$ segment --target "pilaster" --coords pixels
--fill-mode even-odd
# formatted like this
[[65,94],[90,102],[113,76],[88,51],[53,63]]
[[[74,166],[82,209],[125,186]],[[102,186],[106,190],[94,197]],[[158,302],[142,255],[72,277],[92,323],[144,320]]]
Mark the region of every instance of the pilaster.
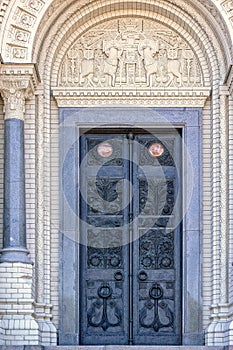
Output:
[[[213,292],[213,303],[211,306],[211,322],[206,331],[206,345],[233,345],[232,322],[231,301],[229,297],[229,243],[231,234],[229,224],[229,138],[229,96],[231,92],[230,84],[229,80],[225,85],[220,87],[219,96],[219,155],[219,164],[215,164],[219,169],[219,177],[214,179],[218,180],[220,189],[218,206],[219,208],[219,219],[220,235],[213,235],[213,247],[212,249],[213,255],[212,259],[213,263],[213,283],[212,288]],[[212,220],[217,220],[214,216]],[[216,138],[212,139],[216,142]]]
[[[25,192],[24,130],[24,124],[25,104],[27,99],[35,93],[39,80],[37,72],[33,64],[9,65],[2,64],[0,68],[0,89],[4,102],[5,127],[4,152],[4,217],[3,240],[3,249],[1,250],[0,265],[0,344],[5,345],[54,345],[55,343],[51,341],[51,332],[54,338],[55,329],[51,322],[51,306],[43,305],[43,311],[38,313],[38,309],[43,300],[43,293],[41,293],[41,301],[36,294],[33,281],[34,265],[29,256],[29,252],[27,248]],[[41,251],[43,242],[40,240],[43,236],[42,227],[39,230],[39,243]],[[39,289],[43,288],[43,279],[38,282]],[[40,174],[39,179],[43,175],[40,166],[39,169]],[[43,263],[40,269],[40,274],[43,274]],[[41,138],[42,129],[38,137]],[[41,194],[38,199],[41,201]],[[41,263],[40,259],[36,264]]]
[[26,220],[25,197],[25,168],[24,145],[24,122],[25,102],[29,95],[33,91],[36,86],[35,81],[33,85],[32,75],[34,71],[32,66],[28,67],[24,66],[24,71],[19,70],[17,66],[11,66],[11,70],[7,66],[1,65],[0,75],[1,79],[0,87],[2,96],[4,101],[4,114],[5,118],[4,127],[5,131],[4,144],[4,216],[3,239],[3,248],[1,252],[0,262],[12,262],[32,263],[28,257],[29,253],[26,242]]

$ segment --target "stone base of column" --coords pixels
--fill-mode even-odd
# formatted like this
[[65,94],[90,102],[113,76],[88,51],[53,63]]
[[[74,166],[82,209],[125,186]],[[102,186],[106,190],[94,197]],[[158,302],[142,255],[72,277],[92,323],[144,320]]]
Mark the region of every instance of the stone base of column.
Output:
[[11,263],[5,262],[0,264],[0,345],[40,345],[40,333],[38,324],[33,316],[34,310],[32,292],[32,265],[24,263]]
[[39,327],[40,337],[40,344],[44,346],[58,345],[57,344],[57,331],[55,327],[51,321],[52,315],[51,313],[52,305],[46,305],[38,303],[35,303],[34,306],[35,312],[34,310],[34,315]]
[[205,344],[209,346],[222,346],[233,345],[233,314],[231,318],[229,315],[229,305],[227,304],[223,304],[213,308],[212,313],[213,311],[213,319],[211,323],[208,327],[205,333]]
[[28,264],[32,264],[32,262],[29,256],[29,252],[26,248],[14,247],[10,247],[6,249],[1,249],[0,252],[1,256],[0,257],[0,263],[5,263],[3,262],[12,263],[20,262]]

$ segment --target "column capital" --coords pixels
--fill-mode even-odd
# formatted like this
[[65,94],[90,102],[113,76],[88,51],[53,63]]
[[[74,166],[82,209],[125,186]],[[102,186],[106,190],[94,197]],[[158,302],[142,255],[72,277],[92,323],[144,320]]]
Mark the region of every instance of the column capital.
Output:
[[30,95],[34,93],[37,86],[40,80],[36,67],[32,64],[0,64],[0,91],[4,101],[4,105],[5,119],[10,119],[14,118],[24,120],[25,105],[25,101]]

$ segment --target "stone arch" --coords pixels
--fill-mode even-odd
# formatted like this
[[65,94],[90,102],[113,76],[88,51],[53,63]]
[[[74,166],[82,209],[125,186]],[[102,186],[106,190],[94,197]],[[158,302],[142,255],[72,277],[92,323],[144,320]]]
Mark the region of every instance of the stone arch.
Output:
[[[32,44],[34,41],[37,33],[43,34],[43,29],[42,32],[39,24],[43,22],[43,18],[49,19],[53,17],[53,22],[56,17],[62,12],[70,11],[70,1],[68,4],[59,0],[55,1],[50,0],[45,2],[41,0],[33,1],[28,0],[23,2],[16,1],[14,2],[4,1],[1,5],[1,9],[0,24],[2,21],[1,44],[2,42],[1,50],[4,61],[19,61],[30,62],[33,48]],[[214,0],[215,1],[205,1],[205,3],[200,4],[190,1],[191,7],[188,5],[195,18],[199,16],[201,10],[203,18],[213,24],[213,28],[216,28],[216,32],[224,41],[228,36],[228,42],[232,41],[228,32],[232,33],[231,17],[231,1],[226,1],[220,5],[218,1]],[[76,4],[76,8],[81,7],[90,3],[83,1]],[[187,8],[187,4],[181,2],[178,4],[182,10]],[[17,49],[22,51],[22,56],[20,56],[20,52],[14,57],[13,51]],[[44,31],[46,32],[48,28],[48,23],[46,23]],[[113,7],[113,5],[110,1],[108,6]],[[20,27],[24,28],[24,32],[20,31]],[[19,32],[15,31],[18,26]],[[173,1],[170,6],[174,6]],[[25,17],[27,13],[29,17]],[[134,5],[135,9],[138,6]],[[220,31],[223,33],[219,35]]]
[[[53,39],[46,43],[46,41],[35,43],[39,44],[34,46],[34,61],[38,52],[43,52],[40,56],[40,63],[48,68],[49,64],[50,55],[45,53],[52,49],[53,53],[60,51],[59,54],[76,39],[79,32],[87,30],[87,26],[91,26],[101,21],[128,13],[135,15],[148,16],[175,29],[192,42],[199,56],[206,56],[199,59],[203,60],[202,64],[205,68],[206,72],[206,77],[213,75],[206,70],[212,65],[208,62],[210,56],[212,61],[217,52],[219,66],[221,72],[221,76],[225,76],[230,60],[230,53],[227,48],[228,44],[225,42],[225,50],[222,46],[223,41],[219,38],[216,39],[213,27],[209,26],[207,30],[203,30],[200,15],[197,13],[189,15],[187,9],[180,10],[180,8],[173,5],[159,3],[159,6],[153,3],[147,4],[147,10],[143,11],[143,2],[135,2],[135,5],[130,8],[131,4],[127,2],[111,3],[111,8],[107,1],[101,6],[98,2],[98,9],[91,4],[77,12],[73,12],[72,5],[69,9],[69,19],[65,13],[61,14],[58,21],[63,21],[63,25],[58,30],[53,32]],[[59,56],[54,55],[56,65],[59,60]],[[69,40],[63,42],[63,38],[69,37]],[[47,61],[43,60],[46,55]],[[46,75],[49,73],[46,68]],[[163,15],[164,10],[166,14]]]

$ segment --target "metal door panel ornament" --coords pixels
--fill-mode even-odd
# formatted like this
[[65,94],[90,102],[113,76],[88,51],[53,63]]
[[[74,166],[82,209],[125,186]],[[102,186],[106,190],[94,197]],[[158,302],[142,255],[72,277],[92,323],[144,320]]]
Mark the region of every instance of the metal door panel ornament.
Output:
[[80,227],[81,234],[86,237],[86,245],[81,246],[80,282],[82,291],[80,301],[81,344],[101,345],[106,344],[179,344],[181,339],[181,328],[180,315],[181,311],[180,274],[180,226],[174,226],[174,209],[180,184],[175,158],[181,157],[176,151],[176,145],[180,142],[176,132],[161,132],[155,135],[131,131],[128,133],[86,133],[81,138],[81,158],[82,166],[81,181],[82,193],[80,197],[81,217],[82,223]]

